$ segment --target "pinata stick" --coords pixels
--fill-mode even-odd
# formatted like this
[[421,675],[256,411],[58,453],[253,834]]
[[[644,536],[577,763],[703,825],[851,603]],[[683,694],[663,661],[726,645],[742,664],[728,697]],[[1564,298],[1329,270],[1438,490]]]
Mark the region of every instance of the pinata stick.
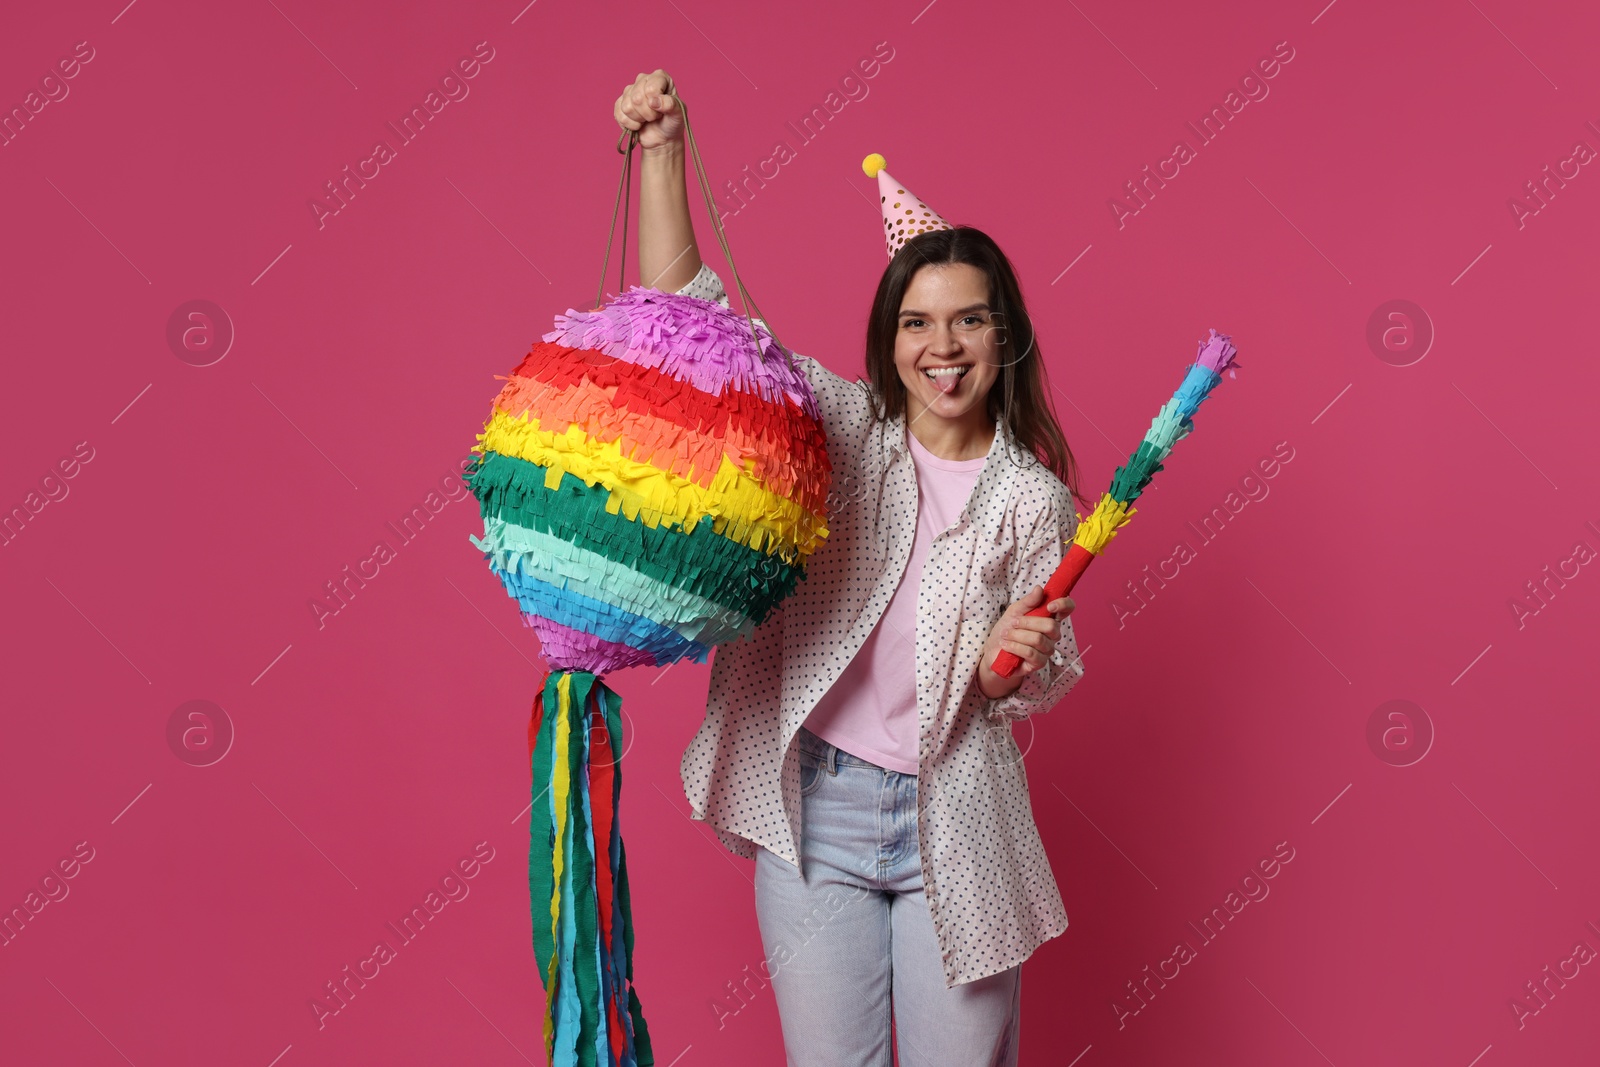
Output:
[[[1210,338],[1202,340],[1195,360],[1173,397],[1164,405],[1124,467],[1117,468],[1111,485],[1087,520],[1081,517],[1068,553],[1045,585],[1045,603],[1027,614],[1038,617],[1049,617],[1048,603],[1067,595],[1093,560],[1138,510],[1131,506],[1161,466],[1174,445],[1192,430],[1192,415],[1221,378],[1222,370],[1236,378],[1235,348],[1229,336],[1210,329]],[[1018,655],[1003,649],[992,662],[991,669],[1003,677],[1010,677],[1022,663]]]

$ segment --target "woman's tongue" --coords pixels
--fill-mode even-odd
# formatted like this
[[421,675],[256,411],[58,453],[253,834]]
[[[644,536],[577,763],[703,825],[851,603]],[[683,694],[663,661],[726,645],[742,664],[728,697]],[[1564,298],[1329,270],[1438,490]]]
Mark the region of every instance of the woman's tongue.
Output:
[[944,394],[949,394],[955,391],[958,386],[962,376],[958,371],[954,373],[937,373],[932,375],[932,379],[937,388]]

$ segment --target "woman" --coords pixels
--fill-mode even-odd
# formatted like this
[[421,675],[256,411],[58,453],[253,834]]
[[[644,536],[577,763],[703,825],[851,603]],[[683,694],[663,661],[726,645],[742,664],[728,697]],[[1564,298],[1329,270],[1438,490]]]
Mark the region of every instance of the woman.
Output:
[[[1066,929],[1066,915],[1031,813],[1026,777],[1010,724],[1057,703],[1083,674],[1069,619],[1071,598],[1049,603],[1050,616],[1030,618],[1076,524],[1073,459],[1050,412],[1042,363],[1010,263],[987,236],[968,227],[951,227],[884,174],[882,187],[923,212],[912,234],[897,222],[900,200],[884,203],[892,259],[878,286],[867,330],[868,385],[850,382],[798,355],[823,413],[834,480],[828,538],[808,562],[806,580],[751,637],[716,650],[705,719],[681,760],[685,791],[696,813],[734,854],[755,858],[757,912],[790,1065],[888,1065],[891,1014],[903,1064],[1015,1064],[1017,1060],[1021,963],[1039,944]],[[729,303],[720,280],[699,258],[688,207],[681,112],[666,72],[657,69],[623,90],[614,117],[642,147],[639,263],[644,285]],[[1006,679],[988,668],[1002,648],[1021,656],[1022,668]]]

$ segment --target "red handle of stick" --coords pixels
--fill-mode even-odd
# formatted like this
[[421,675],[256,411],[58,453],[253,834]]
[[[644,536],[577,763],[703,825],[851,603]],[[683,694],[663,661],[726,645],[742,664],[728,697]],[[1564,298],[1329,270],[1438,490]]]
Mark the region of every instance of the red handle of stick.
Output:
[[[1052,614],[1048,609],[1049,602],[1068,595],[1095,555],[1074,542],[1066,556],[1045,585],[1045,603],[1026,614],[1030,616],[1047,617]],[[1003,649],[995,658],[990,668],[1000,676],[1009,678],[1021,664],[1020,656]]]

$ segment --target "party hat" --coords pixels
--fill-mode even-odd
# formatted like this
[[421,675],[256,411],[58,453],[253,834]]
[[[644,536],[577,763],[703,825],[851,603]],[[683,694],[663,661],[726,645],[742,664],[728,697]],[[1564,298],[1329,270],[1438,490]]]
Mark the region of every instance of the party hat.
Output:
[[882,154],[872,153],[865,158],[862,165],[867,176],[877,178],[880,192],[880,205],[885,226],[888,254],[891,259],[908,240],[919,233],[954,227],[892,177],[885,169],[886,162]]

